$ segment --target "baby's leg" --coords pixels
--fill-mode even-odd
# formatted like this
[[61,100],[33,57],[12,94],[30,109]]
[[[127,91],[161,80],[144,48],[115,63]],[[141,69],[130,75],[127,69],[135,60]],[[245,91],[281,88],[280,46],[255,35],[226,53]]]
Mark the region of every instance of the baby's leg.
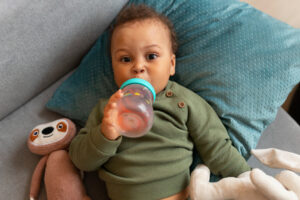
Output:
[[58,199],[63,200],[77,200],[90,199],[86,195],[85,191],[80,175],[79,170],[75,168],[68,155],[67,151],[63,150],[59,150],[54,152],[50,154],[47,163],[45,173],[45,183],[47,195],[47,200],[54,200]]

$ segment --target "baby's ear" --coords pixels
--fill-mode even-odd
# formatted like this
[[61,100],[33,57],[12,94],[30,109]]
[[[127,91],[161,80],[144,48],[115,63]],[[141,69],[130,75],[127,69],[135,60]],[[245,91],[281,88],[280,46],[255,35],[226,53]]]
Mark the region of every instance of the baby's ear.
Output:
[[174,54],[172,54],[171,57],[170,63],[171,61],[170,70],[170,74],[172,77],[175,73],[176,59],[176,55]]

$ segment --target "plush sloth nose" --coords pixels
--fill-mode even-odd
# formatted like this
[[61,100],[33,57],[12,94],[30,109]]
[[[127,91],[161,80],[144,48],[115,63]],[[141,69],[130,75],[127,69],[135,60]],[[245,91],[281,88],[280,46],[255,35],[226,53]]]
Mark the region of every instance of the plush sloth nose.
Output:
[[45,135],[52,133],[54,129],[53,127],[48,127],[44,129],[43,128],[42,133]]

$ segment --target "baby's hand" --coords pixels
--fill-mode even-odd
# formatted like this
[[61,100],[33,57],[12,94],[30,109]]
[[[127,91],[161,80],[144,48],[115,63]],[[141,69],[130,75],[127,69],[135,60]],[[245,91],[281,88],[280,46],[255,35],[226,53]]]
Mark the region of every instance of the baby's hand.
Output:
[[104,116],[102,120],[101,129],[102,134],[108,139],[112,140],[116,140],[120,135],[116,127],[117,127],[117,114],[118,116],[117,102],[123,95],[122,91],[120,90],[119,90],[111,96],[107,104],[104,109]]

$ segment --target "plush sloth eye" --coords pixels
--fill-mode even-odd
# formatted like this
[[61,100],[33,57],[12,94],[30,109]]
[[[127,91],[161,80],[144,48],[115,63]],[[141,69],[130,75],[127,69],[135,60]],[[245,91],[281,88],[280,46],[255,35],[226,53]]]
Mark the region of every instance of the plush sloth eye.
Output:
[[36,129],[32,131],[30,136],[30,140],[33,142],[38,136],[39,135],[39,131],[40,130]]
[[57,124],[57,130],[61,132],[66,132],[67,128],[67,127],[66,123],[62,122],[61,122]]

